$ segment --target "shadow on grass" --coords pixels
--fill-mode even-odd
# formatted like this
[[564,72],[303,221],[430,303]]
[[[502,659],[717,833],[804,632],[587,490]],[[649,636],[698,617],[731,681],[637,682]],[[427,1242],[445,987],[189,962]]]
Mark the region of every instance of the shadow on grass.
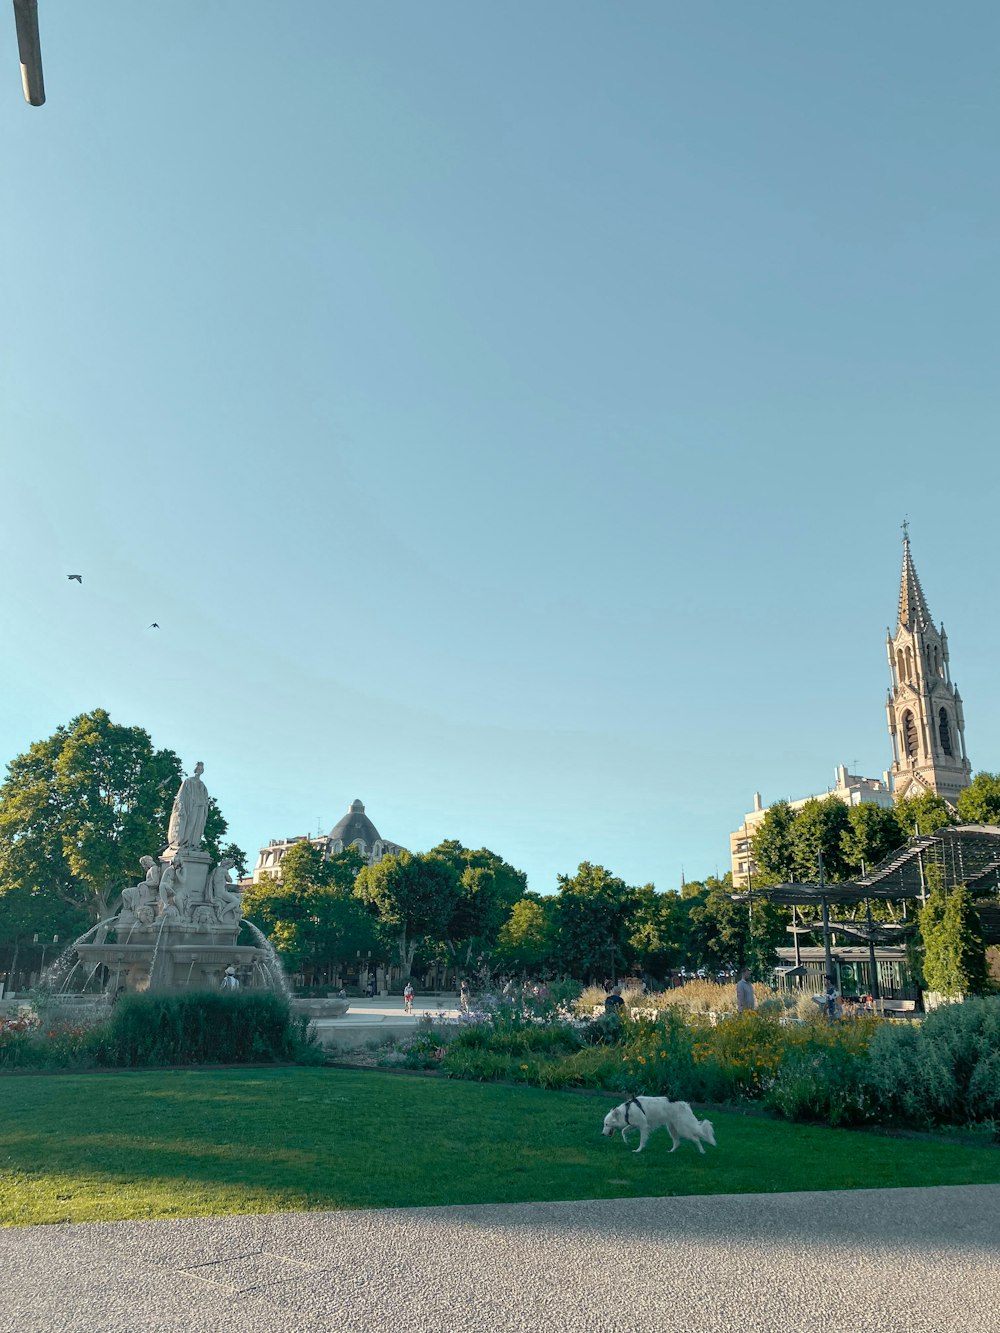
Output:
[[668,1136],[655,1134],[641,1155],[600,1134],[602,1118],[615,1097],[584,1097],[529,1088],[382,1076],[364,1071],[284,1069],[140,1072],[7,1081],[0,1151],[10,1175],[0,1212],[3,1223],[177,1216],[310,1209],[347,1209],[782,1192],[1000,1182],[1000,1152],[940,1143],[913,1142],[724,1113],[712,1114],[720,1147],[701,1156],[690,1143],[670,1154]]

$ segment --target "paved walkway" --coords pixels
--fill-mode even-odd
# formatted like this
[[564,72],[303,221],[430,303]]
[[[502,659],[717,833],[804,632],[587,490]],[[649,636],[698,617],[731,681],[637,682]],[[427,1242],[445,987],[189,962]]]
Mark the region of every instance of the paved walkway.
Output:
[[41,1227],[0,1232],[0,1330],[4,1333],[206,1333],[311,1333],[316,1329],[348,1333],[571,1333],[757,1333],[996,1333],[1000,1325],[1000,1186],[988,1186],[423,1209]]

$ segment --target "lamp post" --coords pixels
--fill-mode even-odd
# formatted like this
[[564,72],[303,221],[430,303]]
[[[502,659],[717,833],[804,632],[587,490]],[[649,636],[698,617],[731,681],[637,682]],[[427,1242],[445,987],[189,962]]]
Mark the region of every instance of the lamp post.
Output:
[[[39,978],[44,972],[46,951],[50,944],[58,946],[59,938],[58,934],[54,934],[51,941],[45,940],[41,942],[41,960]],[[36,931],[33,936],[33,943],[39,945],[39,935]]]

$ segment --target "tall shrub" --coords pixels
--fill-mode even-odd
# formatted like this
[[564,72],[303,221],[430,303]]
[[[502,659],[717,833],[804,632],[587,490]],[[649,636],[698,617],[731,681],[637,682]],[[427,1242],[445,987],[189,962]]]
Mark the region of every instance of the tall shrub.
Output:
[[929,1126],[993,1121],[1000,1124],[1000,997],[986,997],[944,1007],[929,1014],[919,1027],[908,1024],[883,1024],[877,1029],[869,1048],[869,1076],[878,1092],[886,1116],[908,1123]]
[[214,992],[186,992],[178,995],[144,994],[123,996],[114,1009],[108,1031],[97,1053],[100,1064],[126,1066],[214,1063],[270,1063],[294,1060],[305,1042],[305,1022],[294,1019],[284,998],[267,992],[230,995]]
[[979,918],[966,885],[955,886],[945,899],[940,890],[934,890],[921,914],[920,926],[925,946],[923,970],[928,989],[951,997],[964,994],[980,994],[987,988],[987,969],[984,940]]

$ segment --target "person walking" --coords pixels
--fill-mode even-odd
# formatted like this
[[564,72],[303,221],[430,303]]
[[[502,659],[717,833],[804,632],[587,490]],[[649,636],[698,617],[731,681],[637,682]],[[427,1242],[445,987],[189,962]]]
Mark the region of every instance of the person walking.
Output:
[[838,995],[835,977],[828,973],[825,978],[826,984],[824,995],[824,1010],[829,1022],[835,1021],[841,1016],[842,1011],[838,1001]]
[[460,984],[459,993],[460,1009],[464,1012],[468,1012],[470,999],[470,990],[468,980],[463,978]]
[[404,1007],[404,1013],[408,1014],[412,1014],[414,994],[414,989],[411,982],[408,981],[403,991]]
[[745,1012],[756,1008],[755,996],[748,969],[744,969],[741,973],[736,986],[736,996],[737,1012],[741,1014]]

